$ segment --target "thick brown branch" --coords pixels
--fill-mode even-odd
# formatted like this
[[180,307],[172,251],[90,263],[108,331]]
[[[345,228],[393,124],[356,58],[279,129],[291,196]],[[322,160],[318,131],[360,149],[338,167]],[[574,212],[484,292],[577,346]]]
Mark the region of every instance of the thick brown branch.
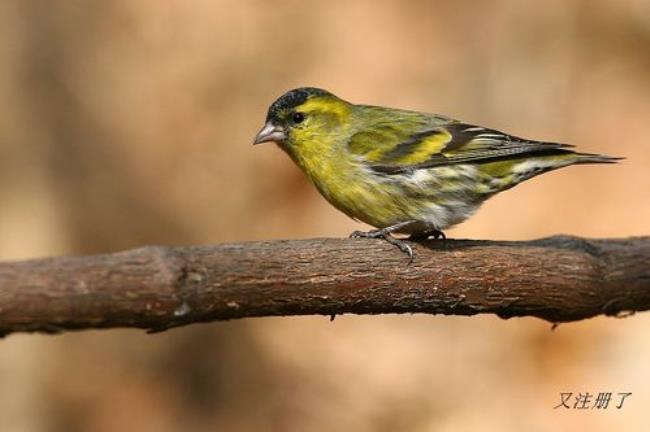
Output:
[[507,242],[451,240],[414,244],[415,262],[408,267],[406,255],[381,240],[349,240],[327,239],[244,243],[199,247],[147,247],[120,253],[80,257],[64,257],[0,264],[0,334],[22,331],[57,332],[62,330],[118,327],[137,327],[155,331],[196,322],[273,315],[415,313],[467,315],[493,313],[501,317],[534,316],[553,322],[573,321],[602,314],[611,315],[650,309],[650,237],[615,240],[587,240],[563,236],[527,242]]

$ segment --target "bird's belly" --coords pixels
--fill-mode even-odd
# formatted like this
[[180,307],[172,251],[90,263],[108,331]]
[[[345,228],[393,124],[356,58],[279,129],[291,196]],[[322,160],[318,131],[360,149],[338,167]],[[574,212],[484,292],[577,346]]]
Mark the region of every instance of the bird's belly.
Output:
[[399,196],[391,185],[375,184],[364,179],[334,179],[325,183],[314,182],[322,195],[335,207],[350,217],[379,228],[392,225],[404,219],[404,207],[399,205]]
[[453,190],[436,184],[432,181],[423,182],[421,178],[410,175],[379,175],[369,172],[363,172],[362,175],[343,177],[330,177],[327,182],[314,182],[324,197],[339,210],[351,217],[378,228],[382,228],[408,221],[416,221],[399,232],[410,233],[434,230],[441,230],[461,222],[471,215],[478,206],[471,199],[467,199],[465,191]]

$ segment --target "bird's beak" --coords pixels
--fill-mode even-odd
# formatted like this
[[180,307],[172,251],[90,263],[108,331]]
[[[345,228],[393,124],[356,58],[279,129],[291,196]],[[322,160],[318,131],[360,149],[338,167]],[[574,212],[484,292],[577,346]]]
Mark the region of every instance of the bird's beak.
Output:
[[267,122],[261,130],[257,134],[253,143],[254,145],[266,142],[282,142],[286,137],[286,135],[283,128],[279,126],[276,126],[270,122]]

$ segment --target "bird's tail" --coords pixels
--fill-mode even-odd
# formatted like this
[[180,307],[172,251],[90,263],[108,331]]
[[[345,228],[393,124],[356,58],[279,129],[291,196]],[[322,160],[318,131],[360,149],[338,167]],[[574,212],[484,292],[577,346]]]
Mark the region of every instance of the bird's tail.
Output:
[[620,161],[625,159],[625,157],[614,157],[605,155],[585,153],[575,153],[576,160],[575,158],[574,164],[581,164],[604,163],[616,163]]
[[[625,158],[619,157],[614,157],[605,155],[575,152],[567,149],[559,149],[547,155],[541,156],[536,158],[532,157],[523,162],[519,161],[525,168],[514,169],[516,175],[504,177],[504,181],[499,187],[498,192],[508,189],[526,180],[546,172],[573,165],[580,164],[607,164],[616,163]],[[489,192],[494,194],[494,191]]]

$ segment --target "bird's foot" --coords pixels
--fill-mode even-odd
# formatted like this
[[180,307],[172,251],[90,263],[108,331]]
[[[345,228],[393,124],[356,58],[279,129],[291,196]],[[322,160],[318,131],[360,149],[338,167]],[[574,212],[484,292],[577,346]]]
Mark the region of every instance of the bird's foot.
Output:
[[365,232],[363,231],[354,231],[350,236],[350,238],[371,238],[375,239],[377,238],[382,239],[399,248],[404,253],[408,255],[409,259],[408,264],[411,264],[413,260],[413,251],[410,245],[409,245],[403,240],[398,239],[392,236],[391,232],[405,225],[401,225],[396,228],[393,226],[377,230],[373,230]]
[[427,231],[416,233],[411,234],[408,239],[414,241],[422,241],[426,240],[430,237],[434,237],[437,241],[439,239],[446,240],[446,236],[443,231],[437,230],[433,230],[431,231]]

